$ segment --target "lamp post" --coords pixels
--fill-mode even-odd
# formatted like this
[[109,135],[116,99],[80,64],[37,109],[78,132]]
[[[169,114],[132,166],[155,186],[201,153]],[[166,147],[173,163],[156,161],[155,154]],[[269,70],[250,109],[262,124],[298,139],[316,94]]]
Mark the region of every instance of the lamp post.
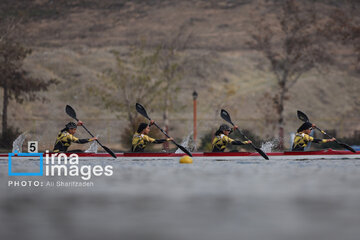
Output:
[[196,102],[198,95],[198,94],[195,90],[192,95],[193,97],[193,138],[195,143],[196,143],[197,133],[197,123],[196,125],[197,119],[197,109],[196,111],[197,105],[197,100]]

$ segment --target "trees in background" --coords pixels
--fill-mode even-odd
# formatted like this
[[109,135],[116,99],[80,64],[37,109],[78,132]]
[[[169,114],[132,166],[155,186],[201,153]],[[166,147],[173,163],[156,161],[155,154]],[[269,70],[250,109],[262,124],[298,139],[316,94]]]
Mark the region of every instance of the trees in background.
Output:
[[[179,53],[185,51],[192,38],[192,34],[187,28],[187,22],[181,25],[179,29],[168,38],[162,41],[158,49],[159,51],[159,60],[158,64],[159,70],[159,78],[162,79],[159,93],[163,96],[163,103],[159,103],[163,107],[163,114],[164,130],[169,134],[169,112],[177,101],[177,97],[184,71],[184,63],[186,60],[182,60]],[[164,148],[168,150],[168,142],[164,143]],[[176,104],[178,108],[180,104]]]
[[331,57],[324,44],[321,40],[321,36],[317,33],[317,24],[318,20],[314,12],[309,9],[301,8],[296,0],[287,0],[280,3],[281,9],[276,18],[271,21],[271,16],[264,13],[262,18],[253,22],[250,32],[251,39],[248,43],[249,48],[257,51],[261,54],[268,64],[268,69],[273,75],[276,81],[276,85],[268,91],[269,101],[271,101],[271,109],[266,109],[274,112],[280,143],[280,147],[283,147],[284,129],[284,109],[286,102],[289,98],[289,90],[294,87],[304,74],[323,64],[331,62]]
[[8,108],[10,100],[14,100],[19,103],[26,101],[45,100],[37,93],[43,91],[47,91],[50,86],[57,83],[56,79],[44,80],[30,76],[28,72],[23,69],[23,60],[31,53],[31,49],[26,48],[16,41],[16,37],[15,30],[18,24],[13,21],[9,21],[8,23],[3,23],[0,35],[0,86],[3,90],[2,128],[1,148],[2,147],[8,148],[12,146],[12,141],[15,136],[12,136],[17,133],[12,128],[8,126]]
[[[129,149],[131,142],[131,137],[136,130],[140,120],[135,110],[135,102],[143,103],[150,111],[155,110],[162,113],[165,131],[169,132],[169,113],[175,106],[180,107],[177,97],[181,86],[185,70],[187,68],[188,59],[180,54],[185,50],[193,35],[187,29],[185,23],[173,34],[164,40],[157,46],[146,46],[146,42],[143,41],[139,44],[132,46],[129,53],[122,55],[120,52],[112,51],[116,60],[116,68],[108,69],[99,77],[102,79],[102,87],[98,88],[91,87],[89,88],[95,95],[101,99],[105,107],[117,114],[120,119],[122,113],[126,113],[128,124],[127,128],[121,137],[121,143]],[[152,107],[159,106],[155,109]],[[163,148],[167,148],[166,144]]]
[[123,55],[119,52],[113,50],[112,52],[116,60],[116,66],[113,68],[105,70],[101,75],[101,87],[90,87],[89,90],[101,100],[105,107],[115,113],[120,118],[124,117],[121,115],[125,112],[128,124],[128,126],[121,136],[121,140],[122,144],[130,149],[131,142],[131,138],[137,128],[139,123],[143,118],[140,118],[135,110],[135,103],[138,102],[142,104],[151,110],[151,106],[147,107],[151,103],[155,102],[159,100],[159,91],[158,87],[161,85],[162,79],[159,78],[158,67],[157,67],[159,59],[159,49],[147,51],[142,43],[140,46],[132,46],[128,55]]

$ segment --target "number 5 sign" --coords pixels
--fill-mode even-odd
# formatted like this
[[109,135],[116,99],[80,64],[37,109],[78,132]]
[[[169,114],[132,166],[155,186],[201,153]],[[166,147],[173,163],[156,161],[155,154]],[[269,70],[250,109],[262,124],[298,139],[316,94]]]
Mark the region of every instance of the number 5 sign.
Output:
[[38,141],[28,141],[28,153],[38,153]]

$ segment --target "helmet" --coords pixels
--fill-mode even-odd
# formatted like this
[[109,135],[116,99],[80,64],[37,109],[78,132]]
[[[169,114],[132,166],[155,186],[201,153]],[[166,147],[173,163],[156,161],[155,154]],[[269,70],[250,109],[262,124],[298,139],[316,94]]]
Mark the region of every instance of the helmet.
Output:
[[76,129],[77,128],[77,124],[74,123],[74,122],[70,122],[64,126],[68,129]]
[[232,128],[226,124],[222,124],[222,126],[221,124],[219,130],[222,131],[232,131]]

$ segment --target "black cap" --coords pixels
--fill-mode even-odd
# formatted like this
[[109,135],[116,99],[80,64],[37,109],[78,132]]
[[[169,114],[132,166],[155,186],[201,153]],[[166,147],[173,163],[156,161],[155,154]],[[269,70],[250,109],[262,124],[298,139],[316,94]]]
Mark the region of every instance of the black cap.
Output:
[[140,123],[139,127],[138,128],[137,133],[141,133],[143,130],[149,126],[147,123]]
[[222,126],[221,124],[218,130],[217,130],[215,134],[216,136],[224,133],[222,132],[226,130],[230,131],[231,134],[232,130],[231,127],[226,124],[222,124]]
[[301,132],[305,130],[309,129],[313,126],[312,125],[310,122],[306,122],[304,123],[298,128],[297,132]]
[[69,122],[69,123],[65,125],[66,129],[77,129],[77,124],[73,122]]

